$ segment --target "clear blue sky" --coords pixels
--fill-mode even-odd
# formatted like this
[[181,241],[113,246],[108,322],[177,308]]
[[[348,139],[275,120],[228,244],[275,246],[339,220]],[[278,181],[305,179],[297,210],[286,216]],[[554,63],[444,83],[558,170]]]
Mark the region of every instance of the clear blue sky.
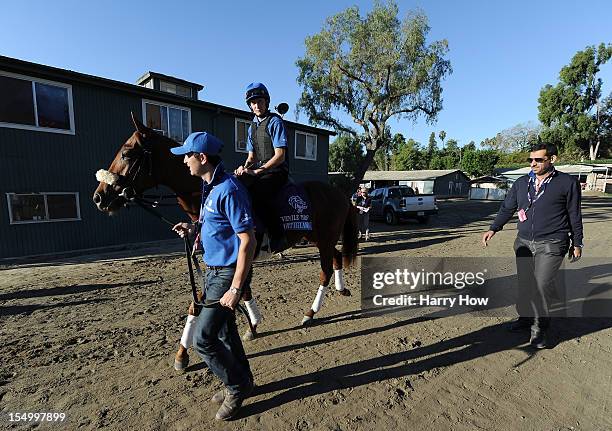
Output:
[[[357,3],[363,15],[373,6],[371,1],[317,0],[297,2],[269,0],[261,2],[205,1],[162,2],[158,1],[16,1],[3,2],[0,18],[0,54],[25,60],[132,83],[149,69],[205,85],[199,99],[243,109],[243,89],[250,81],[262,81],[270,88],[273,103],[287,101],[292,107],[286,118],[295,120],[294,107],[301,91],[296,82],[297,71],[295,60],[304,54],[304,38],[321,30],[326,17]],[[424,11],[430,19],[430,40],[447,38],[454,72],[444,83],[444,107],[436,124],[392,122],[392,130],[426,144],[431,131],[444,130],[462,146],[473,140],[478,142],[518,123],[537,120],[537,99],[542,85],[557,83],[559,69],[569,62],[574,53],[589,45],[612,42],[612,1],[449,1],[398,1],[401,15],[416,7]],[[602,69],[605,95],[612,90],[612,63]],[[308,122],[303,114],[298,121]]]

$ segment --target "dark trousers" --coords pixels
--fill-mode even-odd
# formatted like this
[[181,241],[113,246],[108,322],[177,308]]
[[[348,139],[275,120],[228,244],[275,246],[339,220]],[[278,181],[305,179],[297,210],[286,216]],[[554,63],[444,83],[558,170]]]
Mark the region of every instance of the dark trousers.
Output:
[[531,241],[517,237],[514,244],[516,259],[519,292],[516,308],[519,316],[533,318],[533,326],[545,329],[550,325],[550,305],[556,297],[555,284],[555,278],[569,248],[569,240],[553,240]]
[[277,205],[276,200],[281,189],[287,182],[288,178],[288,174],[286,170],[273,170],[257,178],[250,188],[252,198],[253,210],[261,219],[271,238],[278,238],[282,236],[284,232],[277,210]]
[[[198,318],[194,334],[193,345],[195,350],[203,359],[209,368],[225,385],[232,393],[237,394],[249,388],[252,375],[248,361],[237,329],[234,311],[226,307],[216,306],[211,308],[203,307]],[[205,276],[206,286],[206,301],[215,301],[221,298],[230,287],[234,276],[235,268],[224,268],[212,270],[208,269]]]

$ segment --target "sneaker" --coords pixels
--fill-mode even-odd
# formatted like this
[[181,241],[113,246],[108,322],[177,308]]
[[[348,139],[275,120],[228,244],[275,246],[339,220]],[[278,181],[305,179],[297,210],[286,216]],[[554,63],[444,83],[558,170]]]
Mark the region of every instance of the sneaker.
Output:
[[219,409],[216,414],[215,419],[220,420],[226,421],[231,419],[236,416],[244,400],[249,397],[253,390],[254,386],[251,380],[249,388],[241,393],[237,394],[233,394],[226,390],[224,390],[225,394],[223,401]]
[[512,332],[517,332],[526,331],[530,328],[533,322],[533,318],[527,317],[519,317],[510,323],[508,330]]

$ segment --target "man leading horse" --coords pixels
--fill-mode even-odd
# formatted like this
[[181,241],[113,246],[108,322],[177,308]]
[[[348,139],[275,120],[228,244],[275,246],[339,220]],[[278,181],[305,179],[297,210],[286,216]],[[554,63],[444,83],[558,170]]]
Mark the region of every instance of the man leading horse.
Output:
[[[207,304],[218,301],[218,305],[204,306],[196,322],[193,343],[195,349],[211,370],[225,384],[225,389],[213,396],[211,401],[222,404],[216,415],[217,420],[228,420],[236,415],[244,399],[250,395],[253,389],[253,378],[236,325],[234,310],[240,299],[243,290],[250,282],[250,272],[256,246],[250,201],[247,192],[242,184],[224,171],[220,156],[222,142],[211,134],[204,132],[194,132],[186,139],[183,145],[169,150],[175,155],[182,155],[191,175],[203,179],[203,184],[199,223],[206,268],[204,297]],[[191,233],[194,224],[178,223],[172,228],[181,236]]]

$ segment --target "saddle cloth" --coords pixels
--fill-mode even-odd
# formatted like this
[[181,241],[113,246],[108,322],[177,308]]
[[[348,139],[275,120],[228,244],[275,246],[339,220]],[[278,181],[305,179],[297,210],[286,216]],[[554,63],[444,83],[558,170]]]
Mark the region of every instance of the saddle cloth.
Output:
[[304,189],[301,185],[290,182],[281,189],[276,201],[277,205],[277,212],[282,222],[285,231],[293,231],[297,230],[304,231],[312,231],[312,223],[311,206]]

